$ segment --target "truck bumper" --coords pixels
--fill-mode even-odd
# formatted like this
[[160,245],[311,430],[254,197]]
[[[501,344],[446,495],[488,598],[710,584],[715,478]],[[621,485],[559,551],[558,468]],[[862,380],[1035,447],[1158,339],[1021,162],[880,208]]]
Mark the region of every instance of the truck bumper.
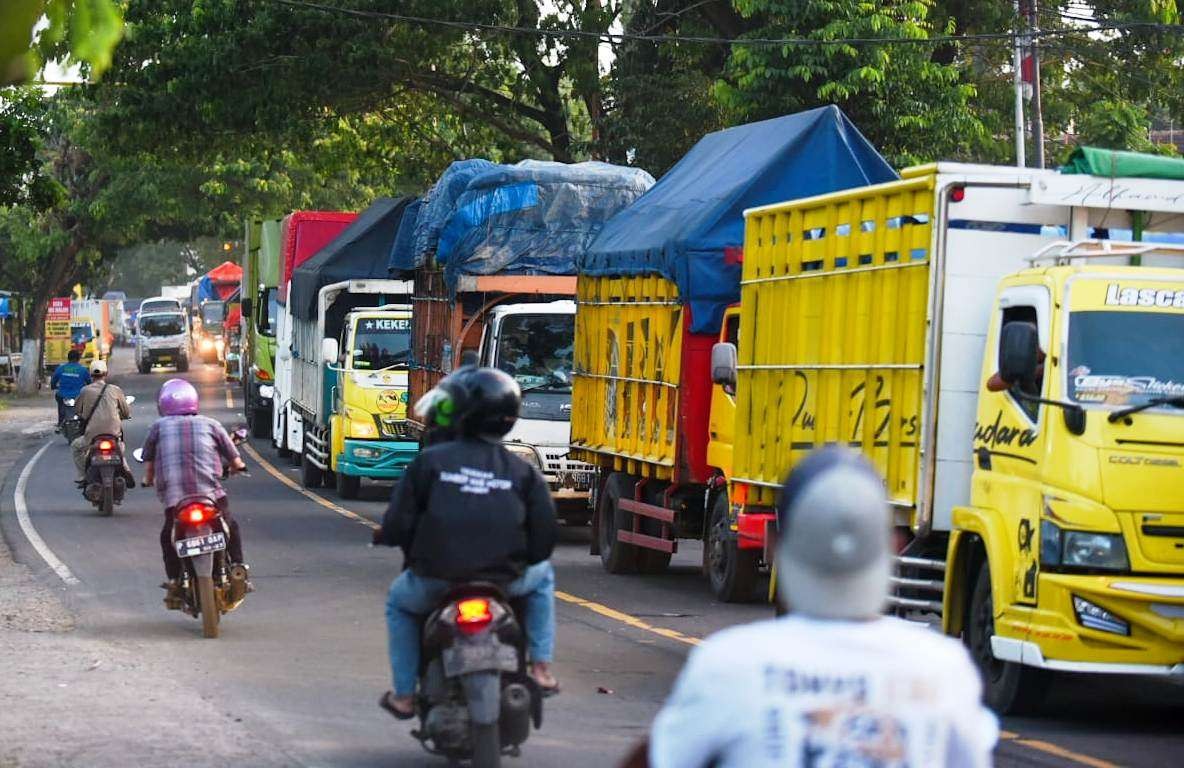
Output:
[[1052,670],[1073,672],[1169,675],[1184,675],[1184,578],[1040,574],[1038,584],[1038,605],[1033,609],[1013,605],[996,623],[996,634],[992,639],[992,651],[999,659]]
[[379,479],[398,479],[403,475],[407,467],[418,453],[419,448],[418,443],[406,441],[381,441],[345,439],[343,452],[337,456],[336,471],[351,476]]

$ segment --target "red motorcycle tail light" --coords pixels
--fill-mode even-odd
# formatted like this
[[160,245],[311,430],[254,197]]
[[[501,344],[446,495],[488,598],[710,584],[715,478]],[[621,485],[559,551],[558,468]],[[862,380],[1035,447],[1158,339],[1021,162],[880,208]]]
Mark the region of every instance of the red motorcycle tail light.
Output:
[[191,524],[196,524],[201,523],[213,517],[214,509],[201,504],[193,504],[183,508],[179,514],[179,518],[183,522]]
[[468,634],[476,633],[489,625],[493,618],[489,600],[484,598],[471,598],[456,602],[456,625],[462,631]]
[[113,451],[115,446],[114,441],[107,439],[102,439],[98,441],[97,447],[100,451],[107,452]]

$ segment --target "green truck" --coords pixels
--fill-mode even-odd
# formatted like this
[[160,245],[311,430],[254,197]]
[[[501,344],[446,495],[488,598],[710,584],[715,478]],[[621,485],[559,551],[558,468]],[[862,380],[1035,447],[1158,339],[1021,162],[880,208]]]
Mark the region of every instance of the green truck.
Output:
[[278,312],[277,296],[281,247],[281,220],[249,220],[246,224],[241,289],[241,336],[243,373],[242,377],[244,413],[254,437],[268,437],[271,433],[272,403],[274,388],[275,335]]

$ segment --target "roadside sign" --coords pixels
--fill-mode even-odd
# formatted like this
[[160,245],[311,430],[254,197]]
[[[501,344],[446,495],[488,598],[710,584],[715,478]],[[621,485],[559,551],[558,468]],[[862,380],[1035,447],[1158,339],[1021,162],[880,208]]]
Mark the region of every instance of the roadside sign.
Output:
[[47,310],[45,326],[44,359],[47,366],[53,365],[66,361],[68,353],[71,347],[71,330],[70,326],[72,301],[70,297],[50,298]]

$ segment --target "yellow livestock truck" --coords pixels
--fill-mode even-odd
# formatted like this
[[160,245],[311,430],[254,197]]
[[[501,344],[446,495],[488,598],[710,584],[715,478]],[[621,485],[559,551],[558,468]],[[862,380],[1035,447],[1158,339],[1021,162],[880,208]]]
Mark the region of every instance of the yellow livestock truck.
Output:
[[1085,155],[1081,173],[942,163],[905,170],[901,180],[748,210],[737,350],[723,341],[713,352],[716,382],[737,385],[730,500],[736,517],[766,516],[790,467],[823,443],[843,443],[863,452],[885,476],[901,544],[893,607],[917,618],[940,616],[945,632],[962,637],[984,676],[987,702],[1003,713],[1037,705],[1052,672],[1184,675],[1184,244],[1184,181],[1182,169],[1133,155]]

